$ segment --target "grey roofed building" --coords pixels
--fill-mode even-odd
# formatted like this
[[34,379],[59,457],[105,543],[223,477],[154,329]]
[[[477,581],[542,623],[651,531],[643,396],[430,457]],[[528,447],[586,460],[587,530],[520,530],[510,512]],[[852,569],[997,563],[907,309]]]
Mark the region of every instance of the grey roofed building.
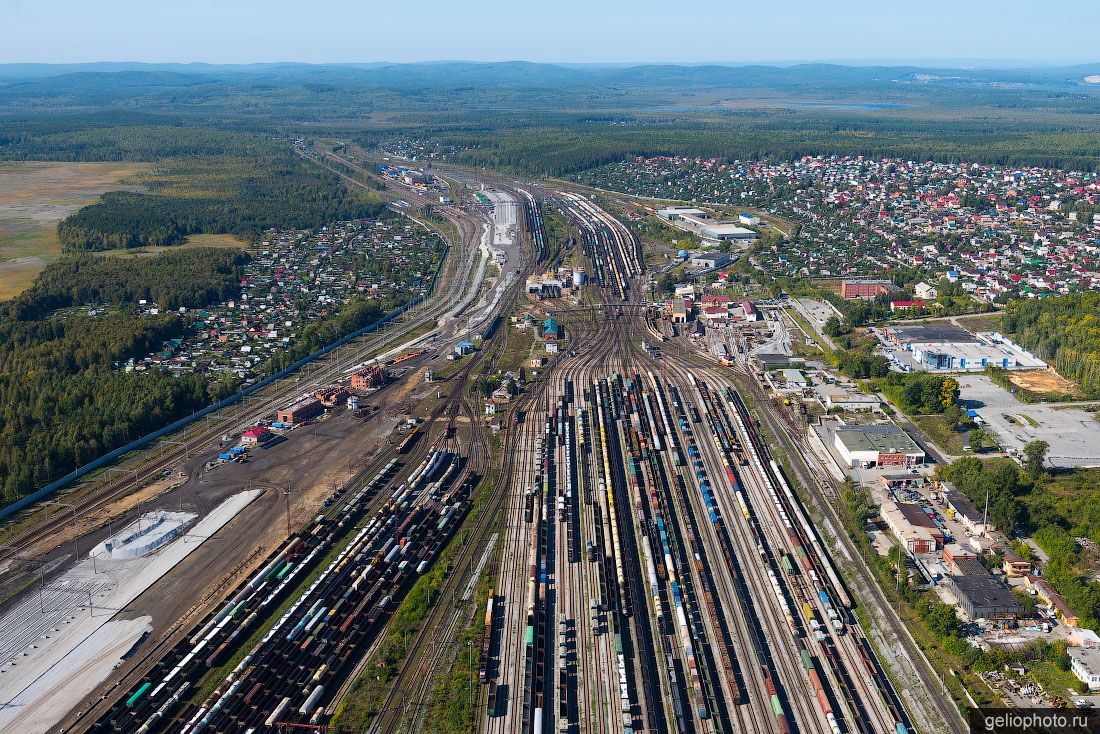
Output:
[[969,529],[973,532],[984,533],[986,529],[983,520],[983,513],[977,509],[969,499],[950,482],[941,481],[940,486],[945,504],[957,515],[959,520]]
[[923,450],[906,432],[896,425],[889,425],[842,426],[837,429],[836,434],[838,438],[850,452],[863,451],[875,451],[879,453],[889,453],[924,454]]
[[731,259],[729,255],[719,252],[699,254],[692,256],[690,262],[692,266],[706,268],[714,268],[721,267],[729,263]]
[[790,355],[774,353],[757,353],[751,358],[758,363],[761,367],[766,369],[771,368],[783,368],[789,366],[791,362]]
[[968,558],[964,557],[955,559],[954,558],[953,563],[958,570],[960,576],[990,576],[989,572],[983,564],[975,558]]
[[923,449],[904,431],[895,425],[842,426],[836,429],[833,444],[848,467],[894,466],[904,466],[908,468],[925,462],[926,455]]
[[1075,676],[1088,686],[1090,690],[1100,689],[1100,649],[1093,647],[1072,647],[1066,651],[1071,659],[1071,669]]
[[907,326],[887,327],[887,332],[892,339],[899,344],[928,343],[959,344],[964,343],[980,343],[981,340],[961,327],[946,325],[932,325],[930,326]]
[[1024,615],[1025,611],[1009,587],[996,577],[987,574],[983,575],[948,576],[948,582],[959,603],[960,608],[971,620],[984,619],[1014,619]]

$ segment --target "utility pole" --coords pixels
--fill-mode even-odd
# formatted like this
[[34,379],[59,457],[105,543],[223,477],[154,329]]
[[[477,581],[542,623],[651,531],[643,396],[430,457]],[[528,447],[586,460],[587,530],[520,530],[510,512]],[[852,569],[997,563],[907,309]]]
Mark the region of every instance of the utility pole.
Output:
[[987,488],[985,498],[985,506],[983,514],[982,534],[983,536],[987,535],[988,513],[990,492],[988,486]]
[[291,484],[288,480],[284,494],[286,502],[287,537],[289,538],[291,534],[291,521],[290,508]]

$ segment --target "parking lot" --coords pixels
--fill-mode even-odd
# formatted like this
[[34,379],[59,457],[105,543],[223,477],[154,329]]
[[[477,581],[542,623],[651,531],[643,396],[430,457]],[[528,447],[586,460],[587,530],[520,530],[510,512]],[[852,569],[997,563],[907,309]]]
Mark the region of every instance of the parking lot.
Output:
[[965,408],[976,410],[979,415],[997,435],[999,441],[1006,450],[1020,452],[1027,443],[1033,440],[1044,440],[1050,444],[1048,460],[1053,467],[1063,468],[1100,466],[1100,423],[1091,414],[1076,408],[1056,408],[1049,405],[1021,403],[1007,391],[997,385],[984,375],[957,376],[960,386],[960,399]]

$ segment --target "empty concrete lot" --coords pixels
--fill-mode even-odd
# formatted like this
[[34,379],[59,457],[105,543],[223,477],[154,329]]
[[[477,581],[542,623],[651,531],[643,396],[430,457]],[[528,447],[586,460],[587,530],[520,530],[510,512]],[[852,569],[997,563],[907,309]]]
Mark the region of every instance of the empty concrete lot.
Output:
[[1024,445],[1033,440],[1044,440],[1050,444],[1048,459],[1053,467],[1100,466],[1100,425],[1091,414],[1075,408],[1058,409],[1046,404],[1024,404],[983,375],[956,376],[960,384],[960,397],[966,407],[975,409],[997,435],[1001,444],[1007,449],[1021,451]]

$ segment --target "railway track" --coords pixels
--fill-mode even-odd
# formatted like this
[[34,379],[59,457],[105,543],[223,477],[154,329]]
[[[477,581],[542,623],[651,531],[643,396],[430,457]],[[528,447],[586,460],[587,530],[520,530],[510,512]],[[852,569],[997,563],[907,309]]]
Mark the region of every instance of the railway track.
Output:
[[[456,417],[461,412],[468,420],[471,440],[464,447],[470,449],[468,459],[469,465],[479,467],[484,471],[488,464],[488,455],[483,427],[462,396],[462,391],[465,380],[480,359],[476,357],[467,361],[453,382],[454,386],[448,398],[429,419],[428,430],[439,420],[443,406],[448,406],[446,420],[448,426],[441,444],[452,447],[458,443],[453,430]],[[429,315],[435,319],[441,311],[450,308],[452,312],[461,311],[462,307],[457,309],[450,303],[444,302]],[[239,690],[225,690],[219,692],[224,696],[232,697],[241,694]],[[519,287],[515,285],[507,293],[510,297],[514,296]],[[492,352],[491,343],[485,343],[486,350],[481,353]],[[423,449],[415,447],[413,456],[419,455]],[[465,481],[467,473],[464,469],[460,480]],[[213,710],[220,715],[225,706]],[[331,675],[333,671],[330,665],[326,675]],[[453,287],[460,288],[463,284],[464,280]],[[163,646],[158,646],[154,649],[159,652]],[[206,718],[199,718],[198,723],[204,722]],[[351,360],[343,360],[343,364],[348,364]],[[311,702],[311,706],[317,704],[316,700]],[[321,379],[327,379],[328,375],[323,375]],[[175,629],[178,633],[179,625]]]
[[[323,386],[342,376],[359,362],[370,357],[388,344],[443,316],[459,297],[470,291],[476,292],[469,280],[472,261],[463,259],[463,264],[445,269],[445,285],[434,292],[433,297],[382,327],[383,335],[371,334],[349,344],[330,359],[317,361],[318,369],[308,369],[304,380],[293,382],[289,379],[243,401],[236,410],[229,408],[196,429],[190,429],[143,466],[134,467],[125,475],[81,497],[71,513],[56,514],[13,538],[0,551],[0,558],[23,556],[40,543],[58,534],[59,530],[101,509],[149,481],[159,478],[165,466],[171,467],[192,453],[215,443],[220,436],[234,431],[236,427],[250,425],[290,400],[285,390],[294,384],[298,394]],[[467,215],[451,211],[465,243],[474,244],[478,225]],[[477,247],[460,248],[472,258]]]
[[[404,459],[406,467],[415,461],[425,461],[435,446],[445,446],[449,440],[445,436],[433,442],[426,440],[422,441],[408,454],[402,454],[400,446],[390,449],[371,467],[360,472],[355,481],[346,485],[352,487],[365,478],[369,472],[379,471],[379,465],[388,459],[380,473],[384,480],[394,469],[399,459]],[[346,512],[347,503],[364,500],[367,504],[360,510],[360,514],[377,514],[387,503],[387,495],[379,492],[383,487],[375,482],[371,492],[347,493],[344,498],[335,503],[322,517],[330,521],[339,513]],[[424,430],[429,431],[439,423],[449,405],[460,396],[465,382],[462,378],[476,366],[476,362],[470,361],[460,372],[451,391],[449,400],[441,404],[427,419]],[[187,656],[187,637],[183,637],[172,651],[158,662],[158,666],[162,669],[168,666],[168,660],[181,661]],[[131,693],[136,693],[145,682],[155,684],[151,673],[138,671],[131,675],[132,685],[138,687]],[[452,482],[464,482],[469,479],[468,472],[463,471]],[[112,719],[109,711],[96,724]],[[119,731],[119,725],[117,721],[112,723],[112,730]],[[272,557],[277,557],[280,552],[287,552],[285,544],[282,551],[277,550]],[[345,537],[350,530],[345,530],[339,537]],[[292,537],[287,544],[293,544],[296,538]],[[333,543],[342,542],[334,536]],[[234,595],[242,592],[239,586]],[[251,624],[259,624],[259,617]],[[250,627],[247,622],[242,629]],[[372,626],[375,620],[369,620]],[[139,727],[130,730],[138,731]],[[235,731],[231,728],[226,731]]]
[[[490,718],[485,731],[586,731],[791,731],[820,733],[902,731],[911,727],[906,710],[850,611],[850,600],[803,508],[758,433],[758,426],[736,394],[722,393],[730,381],[711,358],[670,347],[671,360],[638,350],[639,334],[659,334],[648,316],[643,323],[631,301],[633,270],[628,243],[588,202],[574,198],[558,202],[586,234],[585,251],[601,286],[603,323],[571,324],[575,358],[560,358],[555,380],[547,381],[546,409],[533,417],[559,424],[543,434],[559,446],[550,453],[522,438],[517,456],[538,455],[545,471],[560,470],[543,489],[548,522],[554,522],[553,493],[562,501],[562,474],[577,509],[569,507],[548,534],[539,524],[513,537],[514,548],[537,547],[554,572],[546,579],[531,573],[547,630],[534,649],[539,656],[560,637],[577,660],[560,665],[551,678],[527,676],[524,693],[499,719]],[[501,662],[516,667],[506,686],[519,682],[518,615],[505,618]],[[571,562],[578,531],[595,542],[601,562],[581,565]],[[597,599],[597,625],[617,634],[596,634],[582,620],[581,598]],[[657,545],[674,560],[662,571],[648,558]],[[669,622],[682,600],[686,622],[678,638]],[[499,589],[521,584],[523,574],[509,576],[502,566]],[[650,374],[653,392],[639,387],[642,371],[661,371],[660,383]],[[625,420],[644,413],[657,423],[648,430]],[[667,406],[655,407],[666,389],[674,396]],[[683,453],[677,467],[669,452],[673,444]],[[566,615],[564,625],[553,624],[558,611]],[[563,317],[581,309],[554,309]],[[613,701],[622,698],[622,721]],[[655,514],[646,512],[646,490]],[[587,429],[587,457],[580,439]]]

